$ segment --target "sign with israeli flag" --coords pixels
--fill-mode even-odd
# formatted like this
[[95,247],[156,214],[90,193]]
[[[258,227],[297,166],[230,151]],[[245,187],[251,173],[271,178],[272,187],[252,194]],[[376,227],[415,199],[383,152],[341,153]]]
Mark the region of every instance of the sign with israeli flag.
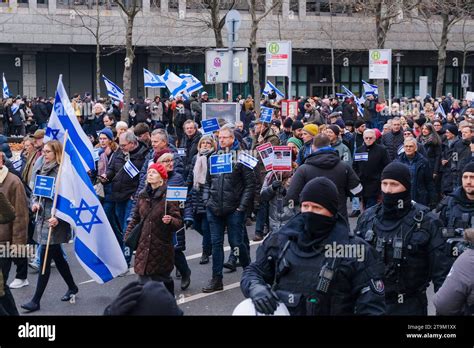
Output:
[[270,123],[272,119],[273,113],[273,108],[265,107],[261,107],[260,121],[267,123]]
[[191,74],[181,74],[178,76],[186,82],[186,93],[190,96],[193,92],[197,91],[203,87],[202,83],[195,77]]
[[35,179],[35,181],[33,193],[35,196],[44,197],[48,198],[53,199],[54,189],[55,179],[56,178],[47,176],[37,175]]
[[358,111],[361,117],[363,117],[364,116],[363,109],[361,105],[361,103],[358,97],[357,97],[348,89],[343,85],[342,84],[342,89],[344,90],[348,97],[353,97],[355,102],[357,106]]
[[86,272],[98,283],[104,283],[113,279],[127,270],[127,265],[123,253],[102,206],[99,201],[80,156],[76,148],[70,139],[67,139],[65,147],[61,171],[58,175],[56,188],[57,196],[56,216],[70,224],[75,230],[74,248],[77,259]]
[[17,171],[20,171],[22,166],[22,160],[21,158],[17,160],[12,162],[12,164],[13,168]]
[[134,178],[137,174],[138,176],[139,171],[136,167],[132,162],[131,160],[128,160],[125,164],[123,168],[126,173],[132,178]]
[[16,102],[12,104],[11,107],[11,111],[13,115],[19,110],[19,106]]
[[94,148],[93,152],[94,160],[97,161],[100,159],[100,154],[102,149],[100,148]]
[[213,175],[223,174],[228,173],[232,173],[232,155],[230,152],[229,154],[215,155],[210,156],[210,174]]
[[45,142],[52,140],[57,140],[62,142],[64,137],[65,131],[68,130],[68,136],[80,157],[84,165],[88,171],[95,169],[95,163],[92,143],[87,136],[78,121],[62,82],[62,75],[60,75],[56,92],[55,99],[52,111],[45,134]]
[[146,69],[143,69],[144,73],[144,87],[153,88],[165,88],[166,86],[159,75],[155,74],[150,71]]
[[264,89],[262,93],[263,94],[268,97],[268,95],[273,91],[271,90],[275,91],[277,97],[276,98],[277,101],[284,98],[284,94],[279,90],[269,81],[267,81],[267,82]]
[[355,153],[354,157],[354,161],[368,161],[368,153],[366,152],[362,153]]
[[187,191],[188,191],[187,187],[169,186],[167,188],[166,200],[169,201],[186,201],[187,197]]
[[181,78],[169,70],[167,69],[165,73],[164,74],[160,76],[161,80],[164,82],[172,97],[175,97],[185,92],[187,84],[186,81]]
[[10,97],[10,93],[6,80],[4,72],[3,75],[3,98],[6,99]]
[[363,80],[362,81],[365,95],[372,95],[377,96],[378,94],[378,86],[376,85],[371,84]]
[[238,162],[253,170],[258,163],[258,159],[257,159],[249,154],[244,152],[241,152],[239,156]]
[[210,118],[212,119],[202,120],[201,122],[204,133],[207,134],[212,133],[220,129],[220,127],[217,118]]
[[109,79],[102,75],[103,81],[106,86],[108,94],[109,97],[115,100],[123,102],[124,96],[124,92],[114,83]]
[[439,104],[437,110],[436,108],[436,112],[435,113],[440,115],[444,118],[446,118],[446,114],[444,109],[443,108],[441,104]]

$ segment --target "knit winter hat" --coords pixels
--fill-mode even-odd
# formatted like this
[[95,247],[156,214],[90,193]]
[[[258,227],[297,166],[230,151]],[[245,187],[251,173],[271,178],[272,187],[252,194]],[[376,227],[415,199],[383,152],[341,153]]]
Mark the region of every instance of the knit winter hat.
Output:
[[402,163],[398,162],[392,162],[385,167],[383,171],[381,176],[381,180],[387,179],[391,179],[400,182],[409,192],[411,188],[411,176],[410,171],[408,166]]
[[336,215],[338,211],[338,191],[336,186],[332,181],[325,177],[318,177],[309,181],[304,187],[300,195],[300,203],[307,202],[311,202],[319,204],[328,210],[334,215]]
[[296,145],[299,150],[303,145],[302,141],[299,139],[295,137],[291,137],[287,140],[287,144],[292,143]]
[[112,130],[109,129],[109,128],[105,128],[100,131],[99,136],[102,134],[104,134],[109,140],[113,140],[114,139]]
[[448,131],[454,135],[454,136],[458,136],[459,132],[459,131],[456,125],[451,124],[447,124],[445,128],[446,128],[446,131]]
[[283,127],[286,128],[291,128],[293,123],[293,120],[289,117],[287,117],[283,123]]
[[335,133],[336,136],[339,136],[340,132],[340,130],[339,126],[335,125],[329,125],[327,128],[331,130]]
[[464,174],[466,172],[473,172],[474,174],[474,162],[471,161],[471,162],[466,165],[463,169],[462,174]]
[[163,180],[167,180],[168,176],[166,168],[161,164],[159,163],[154,163],[148,167],[147,172],[151,169],[153,169],[157,171],[160,175]]
[[303,131],[305,131],[310,134],[310,135],[315,136],[318,134],[319,129],[317,125],[313,124],[308,124],[303,127]]
[[357,120],[356,120],[354,124],[354,128],[356,129],[365,124],[365,122],[363,120],[359,119]]
[[297,120],[293,122],[292,126],[291,126],[293,131],[298,129],[302,129],[304,126],[304,124],[300,121]]

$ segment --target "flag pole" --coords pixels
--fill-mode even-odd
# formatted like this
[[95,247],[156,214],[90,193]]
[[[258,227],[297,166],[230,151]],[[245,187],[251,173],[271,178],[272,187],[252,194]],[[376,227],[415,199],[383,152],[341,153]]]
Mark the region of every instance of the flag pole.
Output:
[[[68,130],[66,130],[64,136],[62,153],[61,156],[61,160],[55,184],[56,188],[54,193],[54,197],[53,202],[51,213],[51,217],[54,217],[56,212],[57,199],[58,195],[58,189],[61,177],[62,171],[62,167],[64,162],[65,148],[68,136]],[[42,271],[41,275],[45,275],[46,263],[48,256],[50,240],[53,227],[51,225],[49,228],[47,242],[45,251],[45,255],[43,263]]]

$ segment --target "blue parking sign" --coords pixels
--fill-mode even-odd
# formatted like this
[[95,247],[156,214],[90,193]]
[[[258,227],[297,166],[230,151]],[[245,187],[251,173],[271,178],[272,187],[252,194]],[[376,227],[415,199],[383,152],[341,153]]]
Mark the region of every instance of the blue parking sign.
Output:
[[201,122],[203,130],[205,134],[211,133],[220,129],[220,127],[217,118],[211,118],[213,119],[202,120]]
[[210,174],[213,175],[228,173],[232,173],[232,154],[230,153],[228,154],[216,155],[210,156]]
[[53,199],[55,178],[47,176],[37,175],[35,180],[34,191],[33,189],[33,194],[37,196]]

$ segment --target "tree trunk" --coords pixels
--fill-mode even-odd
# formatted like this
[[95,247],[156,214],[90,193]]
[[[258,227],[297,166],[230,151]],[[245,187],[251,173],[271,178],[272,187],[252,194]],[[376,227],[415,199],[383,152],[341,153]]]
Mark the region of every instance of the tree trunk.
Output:
[[[336,96],[335,75],[335,64],[334,47],[333,40],[332,36],[330,38],[331,52],[331,68],[332,88],[332,94],[334,98]],[[329,2],[330,22],[330,27],[331,35],[332,35],[333,31],[333,26],[332,5],[332,1],[330,0]]]
[[[216,48],[223,48],[224,46],[222,35],[222,28],[215,27],[214,30],[215,37],[216,43]],[[216,84],[215,83],[216,98],[220,100],[221,98],[222,100],[224,95],[223,88],[224,84],[220,83]],[[217,22],[218,26],[219,22]]]
[[100,53],[100,16],[99,5],[99,1],[97,1],[96,8],[97,21],[96,34],[95,36],[96,40],[96,99],[98,100],[100,97],[101,87],[100,89],[101,74]]
[[133,30],[134,16],[128,16],[127,20],[126,37],[126,56],[125,60],[123,77],[124,97],[124,107],[122,111],[122,118],[126,118],[127,120],[130,106],[131,90],[131,78],[133,65],[135,56],[134,57],[133,42]]
[[438,48],[438,57],[437,64],[438,68],[436,85],[436,89],[435,96],[437,97],[441,97],[443,93],[444,82],[445,74],[445,69],[447,56],[446,55],[446,51],[448,40],[449,14],[441,14],[443,22],[440,44]]
[[[375,22],[376,26],[376,36],[377,48],[382,49],[384,48],[386,37],[386,29],[387,25],[386,21],[382,17],[382,2],[378,2],[376,6]],[[385,86],[384,88],[385,83],[384,79],[376,79],[376,83],[378,87],[378,101],[385,101]]]
[[260,112],[260,88],[261,90],[260,83],[259,69],[258,58],[258,49],[256,40],[257,36],[258,24],[254,21],[252,21],[250,40],[251,57],[252,75],[253,94],[254,100],[254,108],[257,114],[261,113]]

